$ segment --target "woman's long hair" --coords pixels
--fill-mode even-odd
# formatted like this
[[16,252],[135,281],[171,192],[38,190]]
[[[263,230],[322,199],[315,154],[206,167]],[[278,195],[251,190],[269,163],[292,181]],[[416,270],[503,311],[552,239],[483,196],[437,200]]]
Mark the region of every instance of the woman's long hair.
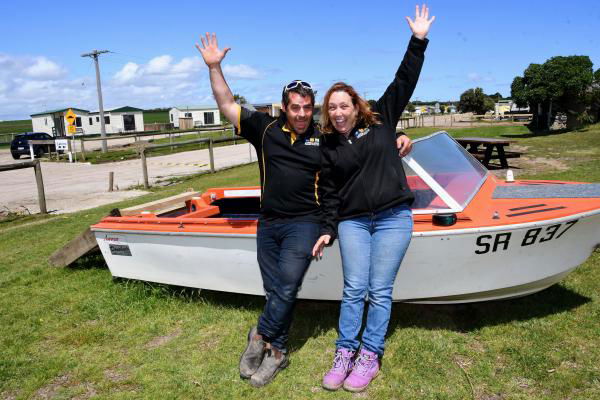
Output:
[[342,91],[347,93],[351,97],[354,107],[358,107],[356,126],[363,128],[372,125],[380,124],[379,114],[371,110],[369,103],[360,97],[353,87],[343,82],[337,82],[326,92],[322,107],[320,123],[322,132],[328,134],[336,132],[332,122],[329,116],[328,105],[331,95],[335,92]]

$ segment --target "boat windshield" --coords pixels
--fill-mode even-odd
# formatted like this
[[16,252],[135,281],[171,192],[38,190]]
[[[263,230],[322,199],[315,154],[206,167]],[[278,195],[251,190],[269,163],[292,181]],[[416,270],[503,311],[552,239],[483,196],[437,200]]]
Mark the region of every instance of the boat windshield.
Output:
[[486,168],[445,132],[439,132],[429,136],[415,140],[410,155],[403,158],[406,173],[409,186],[415,197],[415,201],[412,206],[415,213],[457,212],[462,211],[477,192],[485,180],[488,172]]

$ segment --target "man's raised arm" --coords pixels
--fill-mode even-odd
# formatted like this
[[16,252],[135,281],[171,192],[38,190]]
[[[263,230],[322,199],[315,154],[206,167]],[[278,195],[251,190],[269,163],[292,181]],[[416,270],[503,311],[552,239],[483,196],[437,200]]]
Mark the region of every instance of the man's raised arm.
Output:
[[219,109],[230,122],[237,127],[240,114],[240,106],[235,101],[232,93],[224,77],[221,67],[221,63],[230,48],[219,49],[216,34],[212,34],[206,33],[205,38],[201,36],[202,47],[196,43],[196,47],[200,53],[209,70],[211,87]]

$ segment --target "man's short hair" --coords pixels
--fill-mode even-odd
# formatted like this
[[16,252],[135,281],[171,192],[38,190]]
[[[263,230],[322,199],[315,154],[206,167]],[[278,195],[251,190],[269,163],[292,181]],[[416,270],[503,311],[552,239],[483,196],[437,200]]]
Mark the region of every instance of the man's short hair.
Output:
[[282,93],[282,103],[285,108],[287,108],[289,101],[289,97],[292,92],[296,93],[303,97],[310,97],[313,107],[315,103],[315,96],[311,86],[307,82],[299,80],[294,80],[284,87]]

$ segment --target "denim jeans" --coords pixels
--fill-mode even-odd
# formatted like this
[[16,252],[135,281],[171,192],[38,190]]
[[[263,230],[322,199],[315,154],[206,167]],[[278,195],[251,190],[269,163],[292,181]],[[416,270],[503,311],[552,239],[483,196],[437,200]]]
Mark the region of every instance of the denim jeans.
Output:
[[339,323],[339,335],[335,347],[356,350],[361,346],[358,337],[361,328],[366,297],[368,296],[367,322],[362,337],[362,344],[365,349],[382,356],[384,351],[384,341],[391,313],[393,285],[403,258],[411,239],[413,224],[411,209],[407,206],[400,205],[366,217],[361,217],[340,222],[338,227],[339,243],[341,250],[344,284]]
[[266,303],[258,322],[258,332],[276,348],[285,352],[287,340],[297,293],[312,259],[312,249],[319,236],[320,228],[319,224],[310,222],[274,223],[266,224],[259,222],[257,233],[257,254],[266,297]]

